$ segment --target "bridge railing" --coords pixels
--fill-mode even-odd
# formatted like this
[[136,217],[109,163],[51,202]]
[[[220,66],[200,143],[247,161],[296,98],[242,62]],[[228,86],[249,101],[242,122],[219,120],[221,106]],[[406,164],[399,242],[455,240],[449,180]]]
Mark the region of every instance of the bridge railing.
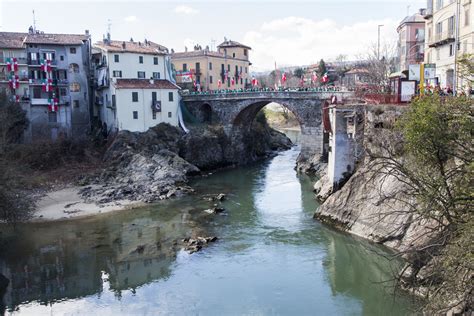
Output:
[[279,89],[265,88],[243,89],[227,89],[204,91],[181,91],[182,96],[201,96],[216,95],[239,94],[261,93],[268,92],[270,93],[275,92],[284,92],[299,93],[297,92],[306,93],[329,92],[351,92],[345,88],[335,87],[317,87],[313,88],[285,88]]

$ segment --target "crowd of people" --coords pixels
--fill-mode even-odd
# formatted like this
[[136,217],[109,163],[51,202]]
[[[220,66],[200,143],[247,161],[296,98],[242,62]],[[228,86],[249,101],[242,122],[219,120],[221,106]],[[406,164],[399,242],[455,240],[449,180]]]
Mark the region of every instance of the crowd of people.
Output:
[[341,91],[344,89],[340,87],[330,86],[323,86],[319,87],[281,87],[277,89],[273,88],[263,88],[253,87],[255,88],[225,89],[213,90],[201,91],[197,90],[193,91],[182,91],[183,94],[196,95],[204,95],[227,94],[252,93],[271,92],[330,92]]

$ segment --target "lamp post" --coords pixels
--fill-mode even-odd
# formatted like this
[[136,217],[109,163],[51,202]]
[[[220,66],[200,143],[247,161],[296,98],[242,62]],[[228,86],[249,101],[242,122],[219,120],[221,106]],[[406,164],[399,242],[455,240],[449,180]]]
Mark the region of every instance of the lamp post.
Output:
[[378,25],[378,40],[377,44],[378,42],[377,47],[377,59],[380,60],[380,31],[381,27],[385,26],[383,25]]
[[461,5],[460,0],[456,0],[456,11],[455,24],[456,22],[455,29],[455,33],[454,54],[454,69],[453,73],[454,79],[453,77],[454,82],[453,87],[453,95],[457,95],[458,74],[458,67],[457,63],[458,55],[458,46],[460,45],[459,40],[460,17]]

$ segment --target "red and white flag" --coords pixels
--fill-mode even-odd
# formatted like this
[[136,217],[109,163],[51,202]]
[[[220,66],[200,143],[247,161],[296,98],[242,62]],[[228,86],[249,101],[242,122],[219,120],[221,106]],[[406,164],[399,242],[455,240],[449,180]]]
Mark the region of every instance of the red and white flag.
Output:
[[258,86],[258,78],[257,80],[254,76],[252,79],[252,86]]
[[7,69],[8,72],[16,72],[18,69],[18,65],[17,58],[13,57],[14,58],[8,58],[6,59]]
[[57,112],[59,108],[59,103],[57,98],[48,99],[49,106],[48,107],[48,108],[50,112]]
[[234,86],[235,84],[235,80],[233,76],[231,79],[231,85]]
[[50,72],[52,68],[51,65],[51,60],[47,59],[42,59],[41,62],[41,70],[45,72]]
[[313,70],[311,81],[312,79],[312,83],[316,83],[318,81],[318,77],[316,72],[314,71]]
[[323,76],[321,80],[323,83],[327,83],[329,80],[328,73],[326,72]]
[[218,80],[218,81],[217,85],[218,83],[218,88],[221,88],[222,83],[221,80]]

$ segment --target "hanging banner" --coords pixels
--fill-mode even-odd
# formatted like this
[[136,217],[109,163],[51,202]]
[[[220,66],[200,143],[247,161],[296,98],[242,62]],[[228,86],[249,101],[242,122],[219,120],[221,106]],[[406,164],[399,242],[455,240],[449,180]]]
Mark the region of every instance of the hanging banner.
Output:
[[187,71],[179,72],[180,71],[176,72],[176,77],[178,82],[185,83],[192,83],[193,81],[193,75],[191,71]]

